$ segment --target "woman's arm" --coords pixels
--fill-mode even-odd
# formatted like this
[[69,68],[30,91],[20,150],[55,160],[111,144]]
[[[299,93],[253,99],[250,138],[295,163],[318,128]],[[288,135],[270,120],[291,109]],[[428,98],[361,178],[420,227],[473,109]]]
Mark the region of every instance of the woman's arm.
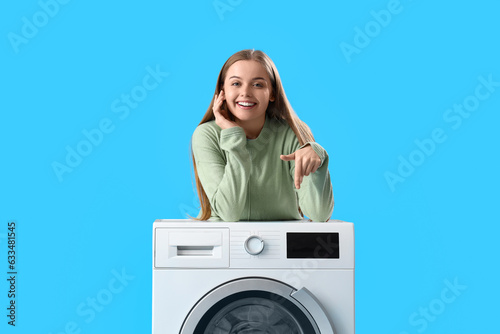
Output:
[[[303,213],[313,221],[326,221],[330,218],[333,211],[334,202],[332,186],[328,166],[329,157],[325,149],[315,142],[311,142],[299,147],[298,140],[296,140],[295,149],[291,162],[290,174],[295,183],[295,190],[299,199],[299,205]],[[319,165],[309,156],[314,155],[318,161]],[[314,149],[314,154],[310,151]],[[287,157],[292,156],[290,153]]]
[[251,165],[249,153],[246,148],[246,137],[242,127],[233,127],[221,130],[219,139],[218,131],[214,127],[207,124],[203,124],[196,129],[193,135],[192,142],[192,148],[197,168],[198,176],[210,202],[212,213],[218,216],[225,221],[239,221],[247,199],[247,187],[251,169]]

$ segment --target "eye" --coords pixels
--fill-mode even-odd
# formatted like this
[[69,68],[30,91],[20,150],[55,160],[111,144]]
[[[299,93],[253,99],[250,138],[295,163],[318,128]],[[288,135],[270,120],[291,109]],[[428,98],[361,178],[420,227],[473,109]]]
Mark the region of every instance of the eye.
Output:
[[259,83],[255,83],[254,86],[261,88],[264,87],[263,84]]
[[230,85],[234,86],[238,86],[239,84],[239,82],[234,82]]

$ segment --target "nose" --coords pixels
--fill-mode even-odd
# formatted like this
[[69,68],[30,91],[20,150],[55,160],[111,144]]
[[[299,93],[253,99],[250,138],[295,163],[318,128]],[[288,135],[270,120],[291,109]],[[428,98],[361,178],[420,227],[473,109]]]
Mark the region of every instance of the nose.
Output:
[[251,85],[243,85],[240,91],[240,96],[251,96]]

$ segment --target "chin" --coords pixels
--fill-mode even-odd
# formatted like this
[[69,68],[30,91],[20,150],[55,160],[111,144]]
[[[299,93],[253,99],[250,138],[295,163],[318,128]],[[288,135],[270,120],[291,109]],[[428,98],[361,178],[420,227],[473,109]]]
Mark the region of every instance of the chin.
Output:
[[265,112],[261,114],[260,113],[239,111],[235,112],[231,111],[231,113],[234,117],[236,119],[242,121],[249,121],[258,119],[262,117],[266,118],[265,117]]
[[240,121],[251,121],[259,119],[261,117],[257,117],[252,115],[251,116],[247,115],[243,115],[240,117],[237,115],[235,115],[235,119],[239,120]]

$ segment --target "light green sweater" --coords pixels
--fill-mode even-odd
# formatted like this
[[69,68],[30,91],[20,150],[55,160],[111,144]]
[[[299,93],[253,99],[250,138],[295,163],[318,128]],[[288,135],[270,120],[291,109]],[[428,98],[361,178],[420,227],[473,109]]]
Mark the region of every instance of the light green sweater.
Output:
[[318,143],[311,142],[304,145],[310,144],[321,159],[321,164],[315,173],[305,176],[299,189],[295,189],[294,182],[295,161],[281,161],[280,154],[291,154],[301,147],[295,134],[287,123],[266,117],[264,126],[257,139],[248,140],[241,126],[222,130],[214,121],[199,125],[194,132],[192,139],[192,148],[199,178],[211,204],[212,216],[209,220],[240,221],[293,220],[302,219],[299,213],[299,205],[304,215],[315,221],[327,221],[333,212],[333,193],[328,167],[328,154]]

